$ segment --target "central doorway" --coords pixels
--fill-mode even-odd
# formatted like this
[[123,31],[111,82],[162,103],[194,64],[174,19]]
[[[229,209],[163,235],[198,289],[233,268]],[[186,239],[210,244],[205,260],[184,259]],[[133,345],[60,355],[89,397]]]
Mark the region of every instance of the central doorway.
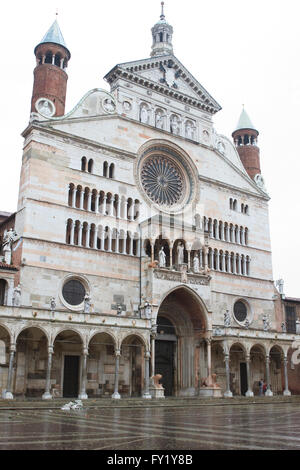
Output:
[[200,351],[200,344],[207,329],[207,319],[203,302],[193,290],[186,286],[181,286],[169,292],[162,301],[159,308],[157,318],[157,333],[155,341],[155,374],[161,374],[162,377],[160,381],[164,388],[166,396],[194,396],[197,394],[199,381],[197,373],[203,365],[205,358]]
[[80,360],[80,356],[74,355],[64,355],[64,368],[63,391],[63,397],[70,398],[78,397],[79,389],[79,378]]

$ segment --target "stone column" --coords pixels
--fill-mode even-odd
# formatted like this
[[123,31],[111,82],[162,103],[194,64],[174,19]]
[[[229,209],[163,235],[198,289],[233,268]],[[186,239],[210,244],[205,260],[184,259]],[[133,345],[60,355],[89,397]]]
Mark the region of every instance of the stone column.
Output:
[[170,243],[170,249],[169,247],[170,251],[170,269],[172,269],[173,265],[173,248],[174,244],[172,243]]
[[100,249],[103,250],[105,249],[105,235],[106,233],[103,227],[101,230],[101,240]]
[[273,396],[273,392],[271,391],[270,384],[270,358],[267,354],[266,359],[266,377],[267,389],[265,393],[265,396]]
[[207,367],[208,383],[210,384],[212,383],[211,370],[211,338],[207,338],[206,340],[207,350]]
[[102,210],[102,214],[105,215],[106,215],[106,209],[107,201],[107,197],[105,194],[103,198]]
[[290,396],[291,394],[290,390],[289,392],[288,381],[288,376],[287,363],[288,361],[287,356],[284,356],[284,377],[285,389],[283,393],[284,396]]
[[16,346],[15,344],[11,344],[10,346],[9,365],[7,382],[7,386],[6,389],[3,394],[3,398],[6,399],[13,399],[12,388],[13,369],[14,357],[16,350]]
[[88,349],[84,348],[83,350],[82,361],[82,366],[81,385],[81,391],[78,397],[80,399],[87,399],[88,397],[87,393],[86,392],[87,371],[87,363]]
[[82,244],[82,235],[83,225],[80,223],[78,227],[78,245],[81,246]]
[[149,242],[151,243],[151,263],[155,262],[154,261],[154,244],[153,242]]
[[155,342],[156,334],[153,333],[151,336],[151,376],[155,375]]
[[75,224],[73,220],[72,219],[70,226],[70,244],[73,245],[74,245],[74,240],[75,228]]
[[116,217],[120,219],[121,217],[121,203],[120,196],[117,201],[117,212]]
[[81,190],[80,193],[80,207],[78,208],[83,209],[84,199],[84,197],[85,191]]
[[95,226],[94,231],[93,247],[95,249],[97,249],[97,240],[98,232],[98,228],[99,227]]
[[116,350],[115,353],[115,359],[116,357],[115,364],[115,377],[114,392],[112,395],[112,399],[120,399],[121,397],[118,391],[119,379],[119,366],[120,354],[120,350]]
[[110,252],[112,251],[112,232],[110,228],[107,233],[108,241],[108,247],[107,251]]
[[76,188],[73,188],[72,195],[72,208],[75,208],[76,206],[76,192],[77,192]]
[[230,389],[230,358],[229,354],[225,354],[225,358],[224,360],[225,364],[226,376],[226,390],[224,393],[224,397],[229,398],[231,398],[233,395]]
[[245,277],[247,274],[246,260],[246,256],[244,255],[242,260],[243,262],[243,273]]
[[216,270],[219,271],[220,269],[220,263],[219,252],[217,249],[216,254]]
[[110,202],[110,207],[109,214],[112,218],[114,215],[114,201],[115,199],[113,195],[112,196]]
[[95,199],[95,213],[97,214],[99,211],[99,196],[98,192],[96,192]]
[[187,250],[188,258],[188,271],[190,271],[191,267],[191,250]]
[[120,233],[116,228],[115,235],[116,236],[115,243],[115,252],[118,253],[119,253],[119,237]]
[[51,346],[49,346],[48,351],[48,359],[46,377],[46,382],[45,391],[43,395],[42,394],[42,399],[52,399],[52,396],[50,392],[51,384],[51,371],[52,363],[53,347]]
[[150,353],[151,352],[147,351],[145,353],[145,381],[144,379],[145,384],[145,388],[143,393],[142,398],[146,399],[150,399],[152,398],[150,393],[149,390],[149,367],[150,357]]
[[92,197],[92,193],[93,192],[89,191],[88,195],[87,210],[90,211],[91,211],[91,205]]
[[130,240],[129,255],[131,255],[132,257],[133,253],[133,237],[131,233],[130,234]]
[[87,224],[86,229],[86,240],[85,247],[89,248],[90,240],[90,231],[91,229],[90,224]]
[[247,383],[248,387],[247,391],[245,395],[248,397],[252,397],[254,396],[251,385],[251,381],[250,366],[251,361],[250,356],[251,355],[246,355],[246,360],[247,378]]

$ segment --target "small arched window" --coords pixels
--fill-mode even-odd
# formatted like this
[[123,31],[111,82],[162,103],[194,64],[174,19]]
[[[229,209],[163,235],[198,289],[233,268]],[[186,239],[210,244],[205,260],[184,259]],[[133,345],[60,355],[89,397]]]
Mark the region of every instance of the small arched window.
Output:
[[114,171],[115,165],[112,163],[109,167],[109,178],[112,178],[110,179],[114,178]]
[[82,157],[81,162],[81,171],[86,171],[87,160],[86,157]]
[[105,161],[103,164],[103,176],[106,177],[107,177],[108,169],[108,163]]
[[52,64],[52,54],[51,52],[47,52],[45,59],[45,63],[48,64]]
[[160,42],[163,42],[163,34],[164,33],[160,32]]
[[93,165],[94,163],[92,159],[90,159],[88,163],[88,172],[91,173],[93,172]]

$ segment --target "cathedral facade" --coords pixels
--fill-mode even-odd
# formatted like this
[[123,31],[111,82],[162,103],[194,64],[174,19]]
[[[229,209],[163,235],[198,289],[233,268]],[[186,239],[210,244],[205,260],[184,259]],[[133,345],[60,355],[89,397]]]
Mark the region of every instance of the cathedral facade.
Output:
[[36,63],[29,124],[23,133],[24,144],[17,210],[15,214],[0,213],[1,254],[0,273],[0,386],[3,399],[24,396],[44,397],[110,397],[141,396],[145,399],[158,396],[152,377],[160,373],[165,396],[252,396],[260,393],[259,380],[266,382],[266,395],[289,394],[298,390],[295,375],[290,390],[291,356],[300,332],[287,330],[281,292],[274,287],[268,213],[269,197],[261,173],[257,131],[244,109],[231,138],[216,133],[212,117],[222,108],[174,55],[172,43],[173,27],[167,23],[162,5],[160,20],[152,28],[153,41],[150,58],[116,65],[105,77],[111,91],[98,88],[88,91],[70,112],[65,113],[68,63],[71,56],[56,20],[35,49]]

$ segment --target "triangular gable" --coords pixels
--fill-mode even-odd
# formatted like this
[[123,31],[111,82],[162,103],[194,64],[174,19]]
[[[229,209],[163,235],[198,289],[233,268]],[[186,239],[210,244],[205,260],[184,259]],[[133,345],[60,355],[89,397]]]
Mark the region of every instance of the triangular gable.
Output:
[[198,106],[212,114],[214,114],[222,108],[217,102],[181,63],[174,55],[165,55],[147,59],[124,63],[116,65],[104,78],[111,84],[121,76],[137,83],[139,78],[143,80],[143,85],[162,92],[180,100]]

